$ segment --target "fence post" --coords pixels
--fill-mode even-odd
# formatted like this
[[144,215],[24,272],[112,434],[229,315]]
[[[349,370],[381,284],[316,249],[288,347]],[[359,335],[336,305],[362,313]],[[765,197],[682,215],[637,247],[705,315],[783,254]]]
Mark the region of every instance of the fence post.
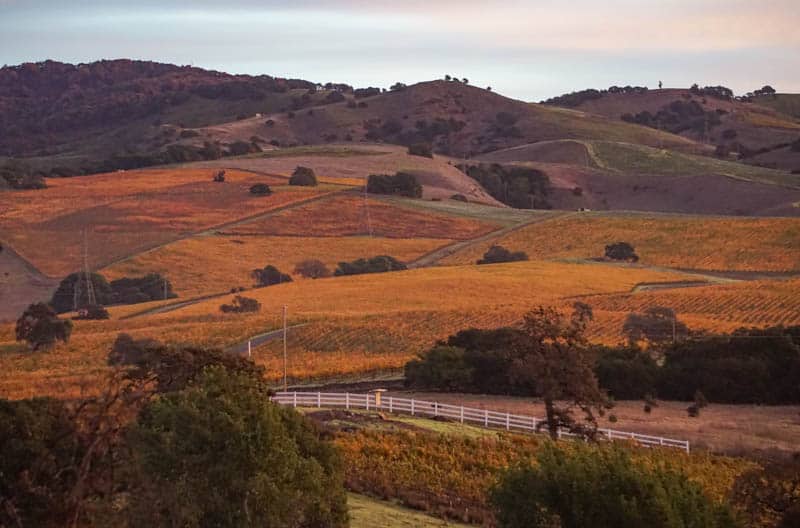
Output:
[[318,392],[317,395],[317,402],[318,408],[321,408],[321,392]]
[[535,417],[532,417],[532,431],[536,432],[537,420]]
[[612,430],[607,430],[607,436],[609,441],[611,441],[612,440],[611,431]]
[[392,413],[393,411],[393,397],[390,396],[389,399],[389,412]]
[[506,416],[506,429],[509,430],[510,430],[510,415],[507,411]]
[[297,407],[297,391],[293,392],[293,407]]
[[411,400],[411,415],[413,416],[415,412],[415,403],[413,397]]
[[484,426],[488,428],[488,410],[485,409],[484,416]]
[[346,409],[350,410],[350,403],[349,392],[348,392],[346,393],[345,394],[345,403]]
[[557,430],[557,438],[560,440],[562,437],[562,429],[559,427]]
[[438,416],[438,402],[434,402],[434,416]]
[[366,410],[369,410],[369,394],[366,394],[365,397],[366,406]]
[[463,404],[460,408],[460,423],[464,424],[464,407]]
[[660,437],[659,440],[660,445],[663,446],[664,444],[664,438],[662,437]]

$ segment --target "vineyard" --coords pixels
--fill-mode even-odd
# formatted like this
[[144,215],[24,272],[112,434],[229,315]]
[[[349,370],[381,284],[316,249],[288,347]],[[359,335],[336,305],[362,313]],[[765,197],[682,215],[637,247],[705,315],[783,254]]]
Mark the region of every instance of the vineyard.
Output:
[[[361,430],[354,433],[339,433],[335,441],[341,451],[348,469],[347,486],[353,491],[383,498],[393,498],[409,506],[441,516],[478,524],[490,522],[491,516],[486,500],[487,492],[503,469],[530,461],[545,440],[536,437],[501,434],[495,436],[469,437],[450,435],[440,435],[417,431],[379,431]],[[679,467],[690,479],[700,484],[708,495],[716,501],[722,501],[728,494],[736,477],[755,465],[747,461],[704,454],[686,454],[655,449],[649,450],[631,448],[636,460],[648,467]],[[563,444],[562,449],[570,449],[569,444]]]
[[402,238],[421,238],[470,239],[498,229],[496,225],[456,216],[398,206],[380,200],[368,199],[353,195],[343,195],[277,213],[267,218],[235,227],[232,234],[258,234],[262,235],[338,237],[342,236],[370,234],[381,237]]
[[275,266],[283,272],[291,274],[298,263],[307,259],[320,259],[333,271],[339,262],[380,255],[391,255],[403,262],[411,261],[450,242],[445,239],[432,239],[420,238],[398,239],[363,237],[318,238],[283,236],[238,236],[204,235],[178,241],[149,252],[142,253],[106,268],[101,271],[109,280],[125,276],[139,276],[155,271],[169,278],[176,292],[184,298],[229,291],[233,288],[252,286],[254,281],[251,276],[252,270],[269,264]]
[[[687,269],[749,271],[800,271],[800,253],[796,250],[800,245],[800,218],[714,218],[637,214],[581,213],[557,218],[533,225],[512,233],[497,242],[511,249],[525,251],[534,259],[560,259],[567,258],[588,259],[602,257],[607,244],[624,241],[633,245],[643,264]],[[442,264],[463,264],[476,262],[488,248],[488,244],[471,247],[444,260]]]
[[[95,267],[197,231],[261,213],[342,188],[324,185],[314,188],[288,187],[285,180],[245,172],[227,171],[225,183],[212,182],[213,171],[209,169],[171,169],[139,171],[77,178],[48,180],[49,189],[33,191],[11,191],[0,194],[0,236],[47,275],[58,277],[72,272],[81,267],[83,235],[85,229],[89,253],[89,266]],[[273,195],[265,197],[255,197],[248,192],[253,183],[267,183],[273,186]]]

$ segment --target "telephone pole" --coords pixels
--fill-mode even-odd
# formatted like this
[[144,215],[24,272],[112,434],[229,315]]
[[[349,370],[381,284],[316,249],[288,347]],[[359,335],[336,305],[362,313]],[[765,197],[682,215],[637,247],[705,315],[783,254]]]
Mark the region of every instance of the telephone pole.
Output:
[[287,376],[287,312],[288,306],[284,304],[283,309],[283,348],[284,370],[283,382],[284,386],[284,391],[288,391]]

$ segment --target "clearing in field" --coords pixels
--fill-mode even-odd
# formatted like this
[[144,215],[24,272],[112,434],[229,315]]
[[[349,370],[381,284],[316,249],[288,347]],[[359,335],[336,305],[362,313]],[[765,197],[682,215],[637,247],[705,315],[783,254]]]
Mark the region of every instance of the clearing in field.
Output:
[[126,276],[139,276],[152,272],[157,272],[168,278],[179,295],[184,298],[227,292],[234,288],[253,286],[252,270],[272,264],[285,273],[293,274],[296,281],[300,277],[292,273],[297,264],[308,259],[322,260],[332,272],[339,262],[380,255],[390,255],[404,262],[410,262],[452,241],[447,239],[427,238],[329,237],[205,235],[181,240],[121,261],[100,271],[110,280]]
[[[77,178],[48,180],[49,189],[32,191],[7,191],[0,195],[0,238],[48,276],[59,277],[80,269],[82,257],[82,231],[86,231],[90,268],[97,268],[114,261],[195,232],[259,214],[342,188],[322,185],[314,188],[289,187],[282,179],[229,170],[224,183],[212,182],[214,171],[207,169],[165,169],[122,172]],[[248,189],[255,183],[267,183],[274,189],[271,196],[258,197],[251,194]]]
[[262,219],[236,226],[229,234],[248,234],[315,237],[335,237],[357,235],[368,235],[393,238],[439,238],[460,240],[473,238],[498,229],[497,225],[456,216],[393,205],[384,201],[352,195],[339,195],[281,212]]
[[[589,259],[603,257],[605,245],[623,241],[633,244],[642,264],[676,268],[715,271],[759,271],[782,272],[800,271],[800,218],[730,218],[639,214],[581,213],[540,222],[512,233],[495,242],[513,250],[525,251],[532,259]],[[477,261],[488,248],[489,243],[470,247],[443,260],[442,264],[468,264]]]

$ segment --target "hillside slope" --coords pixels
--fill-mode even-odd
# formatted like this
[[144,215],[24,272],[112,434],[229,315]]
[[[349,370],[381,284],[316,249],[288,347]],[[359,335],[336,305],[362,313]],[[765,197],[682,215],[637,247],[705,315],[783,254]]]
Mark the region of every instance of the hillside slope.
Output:
[[789,170],[800,169],[800,153],[787,148],[790,143],[800,139],[800,120],[797,113],[797,101],[792,94],[784,94],[779,97],[765,96],[756,98],[753,102],[716,97],[695,92],[688,89],[663,89],[656,90],[603,93],[598,97],[587,97],[571,108],[607,118],[647,123],[653,128],[671,131],[687,138],[719,147],[722,156],[758,165]]

